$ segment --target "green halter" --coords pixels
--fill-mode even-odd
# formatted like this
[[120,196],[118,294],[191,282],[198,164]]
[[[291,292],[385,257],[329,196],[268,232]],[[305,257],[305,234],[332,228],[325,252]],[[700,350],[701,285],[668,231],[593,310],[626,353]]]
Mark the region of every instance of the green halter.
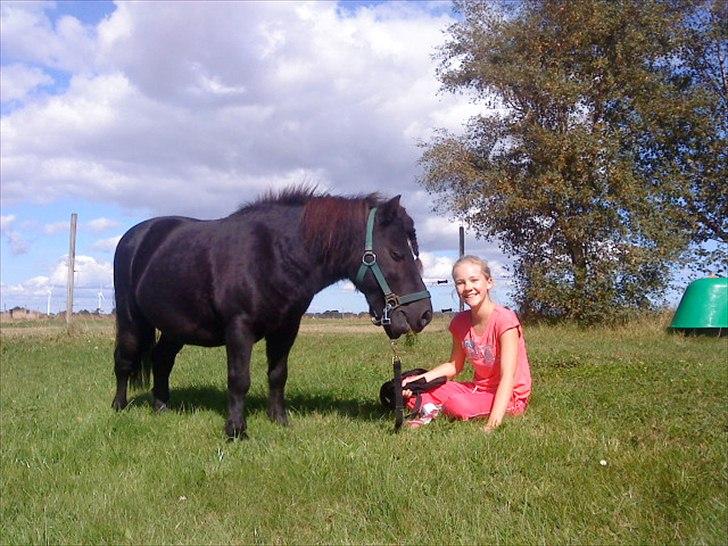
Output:
[[373,239],[374,223],[377,207],[373,207],[370,211],[367,222],[365,248],[362,258],[362,263],[358,271],[356,278],[356,283],[361,284],[366,274],[367,270],[371,270],[379,286],[382,290],[385,298],[385,306],[383,310],[381,318],[374,316],[372,320],[376,325],[386,325],[391,324],[390,313],[399,306],[423,299],[427,299],[431,297],[429,291],[426,290],[402,296],[399,296],[391,290],[378,263],[376,254],[373,250]]

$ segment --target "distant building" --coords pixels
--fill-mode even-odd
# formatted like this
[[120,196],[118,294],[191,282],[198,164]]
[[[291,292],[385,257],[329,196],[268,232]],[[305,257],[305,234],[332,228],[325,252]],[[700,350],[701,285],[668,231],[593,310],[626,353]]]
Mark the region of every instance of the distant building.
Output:
[[16,306],[8,311],[6,311],[1,314],[2,320],[37,320],[46,316],[41,312],[27,309],[23,307]]

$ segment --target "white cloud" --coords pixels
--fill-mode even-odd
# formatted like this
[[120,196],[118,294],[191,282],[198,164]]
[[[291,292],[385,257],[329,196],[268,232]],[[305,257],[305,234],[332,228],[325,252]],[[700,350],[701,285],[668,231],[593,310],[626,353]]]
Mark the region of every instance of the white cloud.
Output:
[[50,279],[45,276],[36,276],[22,283],[2,286],[2,292],[4,296],[12,295],[17,296],[34,297],[46,295],[50,289]]
[[356,292],[356,288],[352,282],[348,280],[342,280],[342,281],[337,282],[336,287],[346,292],[352,292],[350,293]]
[[[437,125],[460,124],[467,98],[439,96],[431,55],[452,19],[429,7],[385,4],[356,10],[348,15],[334,3],[234,3],[119,3],[113,14],[92,29],[69,17],[53,25],[37,6],[30,11],[14,5],[3,11],[4,49],[16,59],[74,71],[65,93],[27,104],[2,117],[4,200],[48,202],[64,197],[92,198],[131,208],[210,217],[219,216],[270,187],[278,187],[307,177],[340,194],[384,190],[389,193],[411,193],[420,153],[415,142]],[[417,207],[414,212],[429,214],[429,209]],[[31,44],[23,35],[45,44]]]
[[[0,285],[0,292],[6,305],[9,301],[11,306],[16,304],[35,309],[44,310],[50,305],[52,312],[65,310],[65,301],[67,278],[67,255],[59,258],[48,275],[38,275],[19,283]],[[92,257],[78,254],[75,261],[74,294],[74,310],[86,309],[93,310],[98,306],[98,293],[103,292],[105,299],[102,303],[102,308],[107,311],[113,306],[111,289],[113,285],[113,267],[110,262],[100,261]]]
[[120,223],[118,221],[109,219],[104,217],[100,217],[92,220],[86,223],[86,226],[95,232],[99,232],[104,231],[111,228],[117,227]]
[[30,245],[22,235],[15,229],[13,225],[16,219],[16,215],[7,215],[3,216],[0,216],[0,229],[8,244],[13,255],[19,255],[26,254],[30,249]]
[[12,255],[19,255],[26,254],[30,249],[30,245],[22,235],[16,231],[6,231],[5,235],[10,247]]
[[51,84],[55,81],[41,69],[18,64],[12,64],[7,66],[3,66],[0,72],[0,98],[3,103],[14,101],[22,101],[27,95],[40,86]]
[[113,252],[116,248],[120,239],[121,239],[122,235],[118,235],[113,237],[102,239],[95,242],[92,246],[92,250],[104,252]]
[[93,27],[83,25],[77,18],[65,16],[52,23],[44,11],[55,4],[51,2],[3,2],[0,6],[0,25],[4,31],[0,34],[0,46],[9,58],[22,62],[42,64],[55,69],[74,71],[88,70],[94,62],[95,36],[96,32]]
[[16,220],[16,216],[14,215],[2,215],[4,216],[0,216],[0,229],[3,230],[10,229],[12,223]]
[[[80,289],[95,289],[113,286],[113,266],[110,262],[100,261],[90,256],[77,255],[74,264],[75,275],[74,280],[74,287]],[[56,262],[48,276],[37,276],[17,284],[5,286],[3,290],[13,294],[27,293],[32,295],[41,290],[47,291],[51,287],[55,289],[66,287],[68,277],[68,256],[62,256]]]
[[[433,198],[416,186],[420,153],[417,143],[438,126],[458,130],[465,119],[478,110],[466,97],[440,94],[432,53],[445,38],[443,31],[454,21],[447,13],[449,2],[388,2],[366,7],[330,2],[118,2],[113,13],[97,25],[85,25],[73,17],[48,18],[54,3],[0,3],[1,47],[12,70],[3,65],[3,87],[17,99],[1,118],[0,172],[3,203],[47,203],[70,200],[109,204],[134,214],[181,214],[207,218],[222,216],[266,190],[307,181],[334,193],[355,194],[379,191],[386,195],[403,194],[402,202],[416,221],[421,252],[457,253],[457,223],[431,215]],[[78,257],[79,279],[90,277],[111,285],[111,265],[103,261],[84,262]],[[467,250],[487,256],[500,256],[492,243],[467,239]],[[107,237],[92,243],[90,252],[111,252],[119,237]],[[448,267],[433,255],[425,274],[440,278]],[[95,232],[118,227],[97,218],[80,227]],[[47,277],[65,286],[64,263]],[[68,222],[48,223],[46,233],[68,230]],[[47,79],[62,74],[63,89]],[[23,247],[15,230],[15,249]],[[338,287],[345,292],[352,288],[345,282]],[[10,218],[3,225],[18,227]]]
[[457,251],[459,243],[459,224],[443,217],[435,216],[431,216],[425,218],[417,224],[417,235],[420,246],[431,250],[446,250]]
[[451,273],[454,260],[448,257],[438,256],[429,252],[422,252],[420,257],[423,267],[423,278],[427,282],[435,282],[438,280],[446,280],[451,281]]
[[53,223],[45,224],[43,228],[44,233],[48,235],[54,235],[54,234],[68,230],[70,230],[70,222],[55,222]]
[[[113,285],[113,266],[110,262],[98,261],[90,256],[78,255],[75,257],[74,268],[75,273],[74,282],[74,286],[79,289],[105,287]],[[56,264],[50,275],[50,283],[55,287],[66,286],[68,277],[68,257],[64,255]]]

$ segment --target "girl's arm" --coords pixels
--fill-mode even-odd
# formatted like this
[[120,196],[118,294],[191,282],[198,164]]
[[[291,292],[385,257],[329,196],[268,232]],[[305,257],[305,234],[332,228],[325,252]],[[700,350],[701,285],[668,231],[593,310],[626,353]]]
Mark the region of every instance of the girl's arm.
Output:
[[[408,383],[416,380],[423,377],[428,382],[439,377],[445,377],[449,380],[458,375],[463,369],[465,358],[465,354],[459,340],[453,334],[452,339],[452,345],[450,361],[441,364],[423,374],[405,378],[402,383],[403,387]],[[411,392],[407,390],[403,390],[403,395],[407,397],[411,396]]]
[[500,349],[500,359],[501,375],[499,383],[491,412],[485,428],[486,433],[492,430],[501,424],[509,403],[512,398],[516,372],[517,368],[517,360],[519,333],[518,328],[512,328],[502,333],[499,339]]
[[452,339],[452,343],[451,356],[449,361],[438,366],[427,372],[422,376],[428,382],[436,378],[444,376],[449,380],[458,375],[463,369],[465,358],[465,354],[459,340],[453,334]]

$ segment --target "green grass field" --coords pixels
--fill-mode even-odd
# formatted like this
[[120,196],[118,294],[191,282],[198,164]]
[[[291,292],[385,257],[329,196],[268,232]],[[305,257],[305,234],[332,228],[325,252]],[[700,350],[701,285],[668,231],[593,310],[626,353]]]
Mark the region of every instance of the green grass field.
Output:
[[[340,327],[341,320],[305,324],[291,357],[287,390],[292,426],[283,429],[266,420],[264,344],[256,346],[248,408],[248,440],[228,443],[223,437],[226,403],[224,350],[186,347],[179,356],[172,377],[172,410],[154,415],[148,395],[138,392],[129,408],[118,415],[110,407],[114,389],[111,327],[93,323],[69,338],[56,326],[2,328],[0,381],[1,452],[0,543],[243,544],[415,544],[727,544],[728,538],[728,340],[666,335],[659,320],[635,322],[623,328],[586,330],[567,326],[535,326],[525,328],[535,388],[527,415],[511,420],[490,436],[481,432],[482,422],[453,423],[441,419],[420,430],[392,434],[392,417],[378,408],[378,387],[391,373],[389,343],[375,327]],[[449,355],[449,335],[444,322],[430,325],[411,348],[402,344],[404,367],[431,366]]]

